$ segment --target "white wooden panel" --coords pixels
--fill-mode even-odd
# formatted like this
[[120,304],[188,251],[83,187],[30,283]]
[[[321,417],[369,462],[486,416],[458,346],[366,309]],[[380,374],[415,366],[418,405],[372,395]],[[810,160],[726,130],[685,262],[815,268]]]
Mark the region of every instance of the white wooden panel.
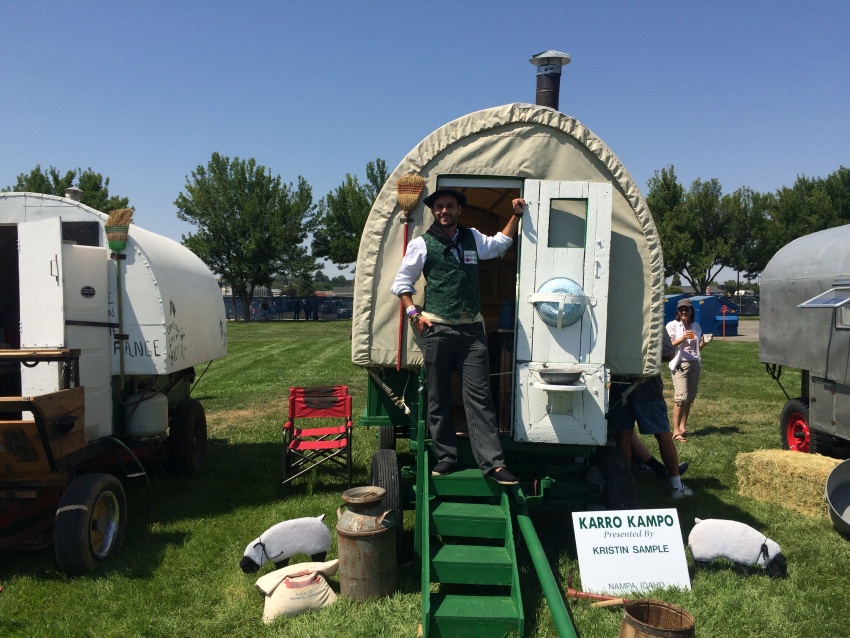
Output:
[[61,218],[48,219],[18,224],[21,337],[21,348],[64,348],[64,314],[63,303]]
[[[59,217],[18,224],[19,265],[21,338],[21,348],[65,348],[63,298],[61,221]],[[21,366],[22,395],[38,395],[58,390],[60,386],[59,366],[55,363],[41,363],[33,367]],[[30,417],[27,412],[23,418]]]
[[545,390],[532,369],[526,363],[517,366],[517,408],[514,437],[519,442],[590,445],[602,445],[606,444],[607,428],[604,406],[606,375],[604,367],[587,367],[584,379],[585,388],[577,391]]
[[80,350],[80,382],[85,388],[85,434],[88,441],[112,434],[111,353],[112,333],[106,325],[109,321],[107,307],[109,287],[107,281],[108,273],[114,274],[114,265],[108,258],[106,248],[69,245],[63,246],[64,280],[66,320],[93,322],[105,325],[99,326],[66,325],[66,339],[68,347]]

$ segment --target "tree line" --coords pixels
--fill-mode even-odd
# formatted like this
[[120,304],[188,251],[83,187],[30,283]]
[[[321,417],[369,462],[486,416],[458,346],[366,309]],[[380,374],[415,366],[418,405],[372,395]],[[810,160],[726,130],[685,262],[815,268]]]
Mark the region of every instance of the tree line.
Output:
[[695,179],[687,191],[680,183],[672,165],[655,172],[649,181],[646,199],[659,232],[664,258],[666,277],[680,276],[702,295],[723,267],[727,267],[743,273],[747,279],[753,279],[761,273],[773,255],[782,247],[798,237],[831,227],[850,223],[850,169],[843,166],[824,178],[798,177],[792,186],[779,188],[775,193],[761,193],[745,187],[724,195],[718,179]]
[[[178,218],[195,226],[195,231],[183,236],[181,241],[229,284],[247,313],[256,288],[275,284],[303,297],[330,283],[319,269],[318,259],[327,259],[341,268],[356,262],[360,238],[372,205],[388,178],[386,163],[380,158],[367,164],[364,182],[348,173],[342,183],[315,203],[311,186],[300,176],[288,184],[254,159],[230,158],[215,152],[207,164],[195,167],[175,201]],[[696,179],[686,191],[671,165],[656,172],[648,182],[647,200],[661,239],[667,277],[682,278],[703,295],[724,266],[743,273],[748,280],[757,276],[778,249],[799,236],[850,222],[850,169],[843,167],[824,178],[798,177],[794,184],[771,193],[760,193],[745,187],[724,195],[718,179]],[[20,174],[15,185],[5,190],[38,192],[63,196],[65,188],[75,185],[82,190],[82,203],[104,212],[129,206],[129,199],[108,194],[109,179],[91,169],[61,172],[51,166],[47,171],[38,166],[29,173]]]

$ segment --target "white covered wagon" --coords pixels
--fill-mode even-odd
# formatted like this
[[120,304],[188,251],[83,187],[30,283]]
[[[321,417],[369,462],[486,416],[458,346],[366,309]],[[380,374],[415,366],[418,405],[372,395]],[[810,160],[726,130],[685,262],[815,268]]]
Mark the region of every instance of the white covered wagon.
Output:
[[[50,542],[49,526],[39,519],[59,506],[54,537],[59,564],[69,572],[85,571],[119,547],[126,519],[122,485],[112,475],[86,473],[122,456],[127,466],[146,458],[167,463],[176,473],[191,474],[203,466],[206,446],[206,423],[202,405],[189,397],[195,366],[226,355],[226,320],[220,292],[214,276],[198,257],[172,240],[131,224],[125,249],[114,251],[108,247],[104,225],[108,217],[72,199],[31,193],[1,193],[0,198],[0,317],[3,326],[0,353],[0,497],[32,512],[22,533],[4,534],[7,509],[0,508],[0,548]],[[80,526],[104,533],[77,533]],[[104,518],[97,526],[89,519],[97,514]]]
[[[579,121],[557,111],[557,100],[546,99],[557,90],[561,65],[569,61],[568,55],[550,50],[531,59],[538,68],[538,104],[510,104],[465,115],[431,133],[402,160],[375,201],[362,234],[356,270],[351,360],[369,371],[368,406],[359,424],[379,426],[379,447],[372,460],[372,483],[386,489],[385,505],[400,514],[415,501],[414,551],[421,562],[422,602],[421,635],[523,635],[524,620],[513,534],[520,530],[560,636],[576,635],[527,509],[543,503],[564,509],[598,506],[628,510],[637,506],[634,484],[620,452],[607,444],[606,417],[610,376],[642,377],[660,372],[664,290],[664,268],[658,234],[640,190],[612,151]],[[440,187],[460,190],[467,199],[458,222],[491,236],[505,227],[513,212],[512,199],[522,197],[528,203],[516,242],[502,258],[480,262],[481,310],[489,343],[491,384],[506,463],[521,481],[510,493],[483,477],[463,436],[458,439],[458,469],[446,476],[430,476],[432,451],[426,430],[427,406],[422,352],[390,289],[409,241],[426,232],[434,217],[421,201]],[[395,188],[400,177],[410,174],[421,175],[425,183],[419,204],[409,216],[399,207]],[[397,436],[408,437],[415,464],[398,463]],[[453,418],[457,431],[464,431],[465,419],[455,379]],[[487,595],[463,589],[466,584],[500,585]],[[424,285],[420,280],[414,302],[422,305]],[[405,534],[400,531],[401,555],[405,555]]]
[[[423,357],[389,289],[405,251],[404,213],[396,203],[395,182],[400,176],[414,172],[427,180],[423,197],[441,186],[462,190],[468,200],[459,222],[492,235],[502,228],[511,215],[511,199],[522,195],[529,203],[516,244],[503,259],[480,263],[483,315],[494,349],[492,360],[503,363],[496,373],[514,378],[508,387],[500,381],[500,427],[517,441],[601,445],[606,442],[606,384],[610,374],[645,376],[658,373],[661,364],[660,341],[663,319],[664,281],[661,248],[654,222],[639,189],[612,151],[577,120],[546,107],[527,104],[512,104],[473,113],[447,124],[427,137],[398,165],[374,204],[362,236],[356,271],[352,358],[357,366],[387,369],[419,369]],[[583,372],[583,382],[569,387],[545,384],[536,371],[544,367],[575,367]],[[412,214],[408,240],[425,232],[433,220],[430,212],[421,202]]]

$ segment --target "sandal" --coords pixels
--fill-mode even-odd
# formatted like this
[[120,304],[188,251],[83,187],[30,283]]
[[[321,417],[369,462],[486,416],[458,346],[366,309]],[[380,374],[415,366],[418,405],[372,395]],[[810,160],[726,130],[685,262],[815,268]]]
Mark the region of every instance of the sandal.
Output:
[[687,442],[687,439],[682,435],[680,434],[676,434],[672,437],[674,441],[681,442]]

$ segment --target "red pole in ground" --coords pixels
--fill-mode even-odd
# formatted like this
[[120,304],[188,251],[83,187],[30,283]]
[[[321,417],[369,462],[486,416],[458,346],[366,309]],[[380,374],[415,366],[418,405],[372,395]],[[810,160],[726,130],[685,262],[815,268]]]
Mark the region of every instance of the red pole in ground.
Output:
[[721,309],[722,317],[722,339],[725,343],[726,321],[726,317],[728,310],[727,306],[724,304]]

